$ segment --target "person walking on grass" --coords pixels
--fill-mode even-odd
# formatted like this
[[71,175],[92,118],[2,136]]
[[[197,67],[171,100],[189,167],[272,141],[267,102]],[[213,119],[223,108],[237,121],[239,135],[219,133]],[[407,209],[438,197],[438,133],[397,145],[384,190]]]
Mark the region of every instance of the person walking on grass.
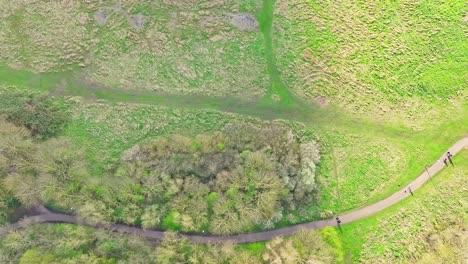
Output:
[[453,156],[450,152],[449,150],[447,153],[447,157],[451,165],[454,166],[454,164],[452,158]]

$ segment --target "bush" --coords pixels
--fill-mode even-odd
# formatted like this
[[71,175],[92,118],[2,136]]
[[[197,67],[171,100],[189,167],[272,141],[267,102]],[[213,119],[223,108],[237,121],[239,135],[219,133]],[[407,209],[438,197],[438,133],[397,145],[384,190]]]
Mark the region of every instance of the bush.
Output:
[[29,137],[29,133],[24,128],[18,127],[0,118],[0,177],[2,185],[0,188],[4,189],[15,196],[24,206],[33,206],[39,202],[40,192],[38,186],[37,171],[34,160],[37,150],[37,146],[33,143]]
[[69,208],[78,202],[74,200],[81,190],[83,181],[89,178],[86,159],[85,152],[71,143],[67,138],[55,138],[44,141],[37,142],[32,140],[30,132],[25,128],[16,126],[0,118],[0,178],[2,183],[2,187],[19,200],[25,206],[33,206],[42,201],[54,203],[60,207]]
[[0,113],[7,115],[7,120],[19,126],[23,126],[30,130],[33,135],[45,139],[57,136],[62,132],[69,119],[68,109],[67,105],[43,95],[39,95],[35,94],[27,96],[17,93],[13,93],[9,94],[1,94],[11,101],[7,105],[0,108]]
[[19,262],[21,264],[46,264],[50,263],[54,260],[54,256],[49,254],[45,255],[40,254],[37,249],[29,249],[24,253]]
[[335,251],[322,237],[319,231],[312,230],[307,231],[302,231],[288,238],[276,238],[266,244],[266,249],[263,258],[268,263],[292,263],[290,264],[299,263],[343,263],[342,255],[338,255]]

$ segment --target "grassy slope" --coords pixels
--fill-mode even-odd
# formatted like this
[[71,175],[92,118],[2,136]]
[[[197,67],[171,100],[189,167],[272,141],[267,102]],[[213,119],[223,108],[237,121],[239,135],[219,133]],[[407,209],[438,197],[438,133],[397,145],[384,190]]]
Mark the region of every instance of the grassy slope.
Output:
[[[42,72],[71,70],[78,67],[83,68],[83,77],[91,81],[125,90],[130,88],[142,91],[162,91],[173,94],[224,95],[258,98],[265,94],[268,87],[268,76],[264,62],[264,39],[260,31],[242,31],[229,23],[228,14],[248,13],[254,15],[261,9],[261,0],[248,0],[224,2],[214,2],[207,0],[187,1],[159,1],[155,4],[152,0],[123,1],[120,12],[111,13],[108,8],[121,1],[96,1],[44,2],[24,3],[20,1],[0,0],[1,14],[0,61],[16,68],[24,68]],[[137,29],[128,20],[137,14],[143,14],[145,27]],[[95,20],[95,15],[99,10],[110,15],[105,25],[99,25]]]
[[429,259],[439,263],[453,263],[462,259],[461,252],[466,251],[466,245],[462,244],[454,233],[463,236],[467,218],[466,205],[467,195],[466,182],[468,174],[468,150],[461,152],[454,160],[456,166],[447,168],[433,178],[425,185],[414,193],[414,197],[410,197],[374,216],[343,226],[342,238],[346,249],[354,261],[360,260],[365,263],[373,263],[377,262],[392,263],[398,262],[409,263],[414,263],[422,258]]
[[455,110],[467,97],[465,86],[467,79],[466,71],[467,55],[464,30],[467,26],[464,18],[466,11],[464,1],[377,1],[370,3],[363,1],[323,1],[295,0],[293,1],[279,1],[274,34],[278,67],[289,87],[298,95],[309,100],[321,95],[332,103],[350,111],[364,115],[372,119],[389,121],[415,128],[423,127],[418,120],[429,116],[440,120],[448,115],[443,110],[444,106]]
[[413,179],[423,171],[425,165],[432,164],[448,147],[466,134],[468,128],[464,122],[467,117],[466,111],[461,116],[421,132],[405,131],[400,135],[369,133],[353,130],[349,127],[345,129],[333,128],[320,133],[324,144],[324,153],[321,167],[322,181],[327,186],[323,189],[322,202],[323,210],[332,210],[336,212],[343,212],[375,202],[388,196]]

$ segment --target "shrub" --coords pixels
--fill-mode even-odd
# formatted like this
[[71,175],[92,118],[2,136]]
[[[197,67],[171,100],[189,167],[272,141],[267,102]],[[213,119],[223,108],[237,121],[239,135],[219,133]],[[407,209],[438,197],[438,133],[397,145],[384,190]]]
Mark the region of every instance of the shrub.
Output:
[[342,255],[337,255],[331,246],[324,240],[319,232],[314,230],[307,231],[302,231],[288,238],[276,238],[266,244],[266,249],[263,257],[266,262],[271,263],[343,263]]
[[29,138],[29,133],[24,129],[0,119],[0,177],[3,188],[14,195],[24,205],[30,207],[36,205],[40,199],[37,176],[37,170],[34,165],[35,152],[37,148]]
[[19,262],[21,264],[46,264],[50,263],[54,260],[54,256],[49,254],[44,255],[40,253],[39,253],[37,249],[29,249],[24,253]]
[[19,126],[23,126],[30,130],[33,135],[45,139],[57,136],[62,132],[69,119],[69,113],[66,105],[56,100],[50,99],[49,97],[41,95],[31,95],[26,98],[15,95],[10,96],[15,103],[11,103],[9,108],[3,109],[4,114],[6,114],[8,121],[9,121]]
[[112,218],[111,219],[112,211],[108,209],[104,203],[100,201],[86,201],[85,203],[78,208],[78,213],[80,217],[86,221],[91,224],[107,224],[111,222]]
[[66,138],[61,138],[57,139],[51,139],[40,145],[39,152],[37,156],[38,167],[42,173],[49,175],[55,180],[62,182],[76,180],[81,180],[87,176],[87,172],[86,167],[87,167],[85,154],[83,150],[76,147]]

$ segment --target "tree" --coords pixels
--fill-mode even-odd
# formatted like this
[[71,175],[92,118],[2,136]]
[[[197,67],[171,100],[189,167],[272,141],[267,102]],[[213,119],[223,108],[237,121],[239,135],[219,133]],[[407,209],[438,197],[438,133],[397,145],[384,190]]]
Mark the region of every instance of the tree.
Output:
[[[133,147],[124,153],[115,175],[139,183],[144,200],[140,205],[147,207],[155,204],[163,208],[169,208],[170,213],[152,220],[151,216],[156,215],[156,208],[146,211],[141,220],[146,227],[159,226],[162,220],[164,226],[186,231],[201,231],[207,227],[213,232],[225,234],[251,229],[257,225],[262,225],[266,228],[272,227],[282,216],[283,209],[297,209],[300,204],[310,201],[316,189],[315,172],[319,157],[318,145],[314,142],[301,142],[301,138],[295,134],[295,130],[281,122],[271,122],[257,123],[237,122],[226,125],[222,131],[211,135],[197,135],[195,139],[178,135],[163,137]],[[115,192],[120,204],[136,202],[131,199],[127,199],[123,187]],[[210,193],[217,193],[216,198],[208,203],[207,198]],[[110,200],[105,204],[113,204]]]
[[55,180],[63,182],[81,180],[87,176],[87,167],[85,154],[83,150],[78,148],[65,138],[53,138],[40,145],[37,157],[37,166],[43,174],[49,175]]
[[305,262],[299,262],[299,253],[293,244],[294,243],[290,240],[285,241],[282,237],[278,237],[267,243],[265,252],[263,258],[267,263],[278,264],[290,264],[307,263]]
[[166,215],[166,210],[162,209],[160,205],[154,204],[144,209],[144,212],[141,218],[142,222],[142,227],[148,229],[160,227],[160,225],[162,221],[163,216]]
[[0,177],[5,176],[10,173],[30,173],[34,172],[34,154],[36,151],[36,147],[31,140],[29,132],[25,129],[14,125],[0,118]]
[[108,224],[111,222],[112,216],[112,211],[106,207],[106,206],[103,202],[99,201],[86,201],[83,205],[79,206],[78,211],[79,216],[84,220],[89,223],[92,224]]
[[41,202],[40,196],[40,188],[38,188],[39,185],[36,177],[32,175],[12,173],[3,179],[2,183],[6,189],[14,194],[16,198],[18,198],[24,206],[29,207],[33,207]]
[[185,263],[189,263],[189,259],[191,255],[193,249],[191,244],[185,239],[180,238],[178,234],[173,232],[166,232],[163,240],[160,245],[156,248],[155,255],[155,259],[158,261],[156,262],[162,264]]
[[318,231],[312,230],[307,231],[302,231],[288,238],[276,238],[266,244],[266,249],[263,257],[266,262],[271,263],[285,264],[304,263],[343,263],[342,254],[338,254],[331,245],[326,242]]

